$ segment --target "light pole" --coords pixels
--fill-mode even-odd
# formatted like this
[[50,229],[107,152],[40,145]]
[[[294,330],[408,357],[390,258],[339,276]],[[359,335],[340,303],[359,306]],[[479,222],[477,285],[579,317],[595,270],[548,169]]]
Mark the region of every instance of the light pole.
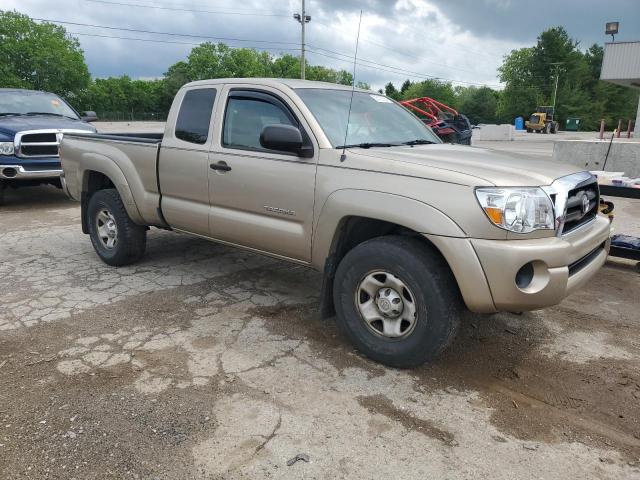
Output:
[[301,79],[305,80],[305,69],[306,65],[305,58],[305,25],[311,21],[311,16],[307,15],[305,9],[305,0],[302,0],[302,14],[295,13],[292,17],[296,20],[301,24]]

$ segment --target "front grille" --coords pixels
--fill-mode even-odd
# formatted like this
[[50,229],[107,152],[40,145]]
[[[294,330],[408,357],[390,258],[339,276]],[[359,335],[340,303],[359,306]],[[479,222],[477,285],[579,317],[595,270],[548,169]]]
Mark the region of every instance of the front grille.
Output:
[[58,156],[58,145],[22,145],[20,151],[23,157],[51,156]]
[[19,157],[57,157],[59,153],[59,136],[57,132],[53,131],[34,131],[32,132],[24,133],[20,135],[18,152],[17,153]]
[[34,133],[24,134],[22,137],[22,143],[34,143],[53,142],[57,142],[56,132],[44,132],[42,133]]
[[587,223],[594,219],[598,213],[599,195],[598,184],[594,182],[573,189],[568,192],[566,207],[566,213],[563,231],[566,234]]

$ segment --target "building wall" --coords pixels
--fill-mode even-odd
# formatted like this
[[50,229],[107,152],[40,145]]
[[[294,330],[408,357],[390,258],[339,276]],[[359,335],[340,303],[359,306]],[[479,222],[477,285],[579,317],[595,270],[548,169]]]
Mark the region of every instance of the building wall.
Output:
[[609,43],[605,44],[604,55],[600,79],[640,89],[640,42],[620,42],[618,43]]

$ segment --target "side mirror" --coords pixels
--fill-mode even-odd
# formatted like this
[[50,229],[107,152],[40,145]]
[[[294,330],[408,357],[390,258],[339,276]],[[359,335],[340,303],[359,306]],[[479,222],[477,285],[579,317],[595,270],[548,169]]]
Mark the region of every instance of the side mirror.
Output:
[[306,149],[303,149],[303,140],[301,131],[296,127],[290,125],[277,124],[264,126],[260,136],[260,144],[265,148],[269,149],[295,153],[300,156],[305,156]]
[[81,113],[81,120],[88,123],[93,122],[98,120],[98,118],[95,111],[85,111]]

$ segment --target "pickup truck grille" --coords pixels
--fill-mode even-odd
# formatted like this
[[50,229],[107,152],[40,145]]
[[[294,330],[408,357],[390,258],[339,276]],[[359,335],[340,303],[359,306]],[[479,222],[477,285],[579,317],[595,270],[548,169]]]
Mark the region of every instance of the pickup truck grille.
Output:
[[596,177],[589,172],[584,171],[556,179],[551,185],[542,187],[549,195],[553,203],[556,221],[556,236],[564,235],[594,220],[598,214],[599,202],[599,189]]
[[596,217],[598,211],[599,197],[599,191],[597,183],[593,183],[579,187],[569,191],[567,200],[565,221],[563,231],[565,234],[592,220]]
[[61,133],[58,131],[46,131],[35,131],[21,132],[16,135],[17,156],[27,158],[50,157],[58,157],[59,153],[59,145],[61,138]]
[[44,130],[34,130],[36,131],[21,132],[16,135],[17,153],[18,157],[30,158],[47,157],[58,157],[58,149],[62,136],[58,131]]

